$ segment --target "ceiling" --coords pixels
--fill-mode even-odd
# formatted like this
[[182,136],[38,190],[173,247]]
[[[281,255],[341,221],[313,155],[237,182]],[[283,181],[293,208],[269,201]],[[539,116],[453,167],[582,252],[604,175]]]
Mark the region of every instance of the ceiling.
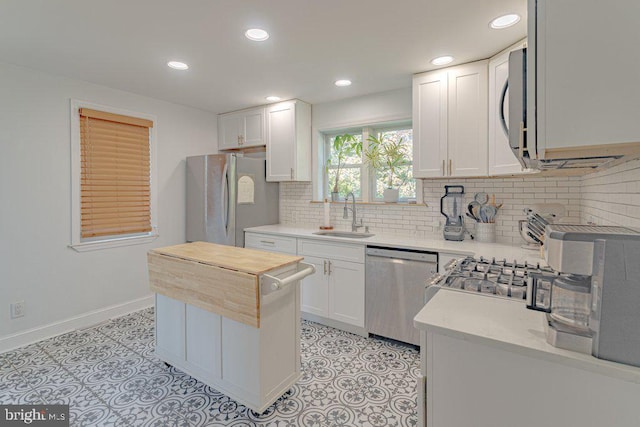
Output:
[[[428,62],[434,57],[449,54],[454,56],[456,64],[489,57],[526,35],[526,0],[162,0],[1,0],[0,5],[0,61],[11,63],[218,113],[263,104],[267,95],[301,99],[313,104],[411,86],[411,74],[436,68]],[[519,13],[524,19],[510,29],[491,30],[487,24],[495,17],[510,12]],[[245,30],[254,27],[265,28],[271,37],[262,43],[251,42],[244,37]],[[190,69],[181,73],[164,65],[169,59],[189,63]],[[336,88],[332,82],[341,78],[352,79],[352,87]]]

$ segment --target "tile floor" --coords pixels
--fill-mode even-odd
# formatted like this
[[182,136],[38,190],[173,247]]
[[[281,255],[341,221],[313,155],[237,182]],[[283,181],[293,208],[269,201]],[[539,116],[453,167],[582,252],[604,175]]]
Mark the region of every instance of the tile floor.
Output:
[[153,309],[148,309],[109,321],[92,328],[69,333],[0,355],[0,404],[70,404],[71,424],[77,426],[246,426],[292,427],[369,426],[384,427],[417,425],[415,383],[419,370],[419,353],[414,349],[383,340],[365,338],[310,322],[302,323],[302,360],[303,376],[299,382],[263,414],[257,414],[178,370],[168,367],[154,356],[154,330]]

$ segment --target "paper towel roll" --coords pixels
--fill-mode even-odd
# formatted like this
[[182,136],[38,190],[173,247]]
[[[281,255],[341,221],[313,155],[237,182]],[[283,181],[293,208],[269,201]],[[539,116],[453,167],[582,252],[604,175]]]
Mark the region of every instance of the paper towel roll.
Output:
[[330,221],[330,202],[325,197],[324,204],[324,211],[323,226],[327,228],[331,226]]

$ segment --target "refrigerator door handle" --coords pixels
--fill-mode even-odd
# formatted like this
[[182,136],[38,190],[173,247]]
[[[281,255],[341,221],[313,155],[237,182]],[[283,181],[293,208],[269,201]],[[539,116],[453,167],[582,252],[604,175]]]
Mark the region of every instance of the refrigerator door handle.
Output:
[[221,203],[222,208],[223,206],[223,222],[225,230],[225,234],[228,235],[229,206],[229,189],[228,168],[228,164],[225,163],[222,174]]

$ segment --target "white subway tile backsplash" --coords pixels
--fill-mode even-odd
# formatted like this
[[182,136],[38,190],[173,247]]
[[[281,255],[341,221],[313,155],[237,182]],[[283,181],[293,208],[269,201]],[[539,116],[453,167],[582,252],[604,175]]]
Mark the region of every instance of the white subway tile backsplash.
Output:
[[[440,199],[444,193],[444,185],[465,185],[466,203],[471,201],[475,193],[481,191],[496,195],[496,202],[503,205],[496,219],[497,242],[517,244],[522,242],[518,230],[518,220],[524,219],[523,210],[531,203],[561,203],[567,208],[567,222],[580,223],[593,222],[599,225],[623,225],[640,229],[640,160],[634,160],[618,166],[581,177],[537,177],[531,176],[483,179],[423,180],[423,194],[426,205],[358,205],[358,216],[375,232],[392,232],[399,235],[412,236],[423,236],[441,232],[441,225],[444,219],[439,210]],[[280,210],[281,222],[291,224],[320,225],[323,212],[322,204],[310,202],[312,198],[312,185],[308,183],[280,183]],[[331,204],[331,222],[336,228],[349,229],[352,219],[342,219],[343,204]]]

